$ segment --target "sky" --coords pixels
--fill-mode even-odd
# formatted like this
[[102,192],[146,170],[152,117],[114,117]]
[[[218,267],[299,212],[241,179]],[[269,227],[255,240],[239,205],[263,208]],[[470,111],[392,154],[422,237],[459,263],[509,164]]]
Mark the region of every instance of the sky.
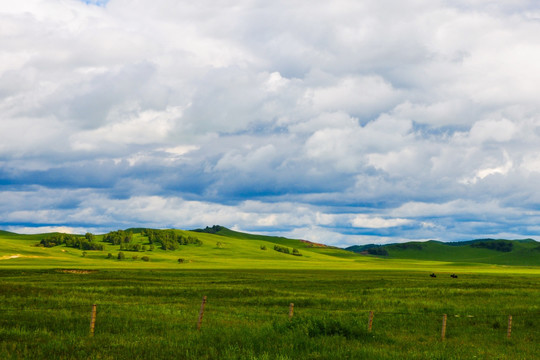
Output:
[[55,231],[100,233],[133,227],[193,229],[217,224],[241,231],[298,238],[339,246],[372,243],[380,244],[417,240],[463,241],[478,238],[540,238],[540,3],[532,0],[387,0],[285,1],[239,0],[235,1],[135,0],[29,0],[0,2],[0,229],[24,233]]

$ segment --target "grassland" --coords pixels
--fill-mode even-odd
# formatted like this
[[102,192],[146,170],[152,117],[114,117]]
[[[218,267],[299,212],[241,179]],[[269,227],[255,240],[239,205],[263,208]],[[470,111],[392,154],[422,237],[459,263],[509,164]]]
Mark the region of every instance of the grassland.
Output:
[[[105,243],[104,251],[83,251],[63,246],[47,248],[35,246],[44,235],[0,234],[0,359],[345,359],[534,359],[539,352],[540,270],[537,266],[518,266],[409,259],[381,259],[287,239],[236,233],[214,234],[177,231],[183,234],[196,236],[204,242],[201,246],[185,245],[174,251],[156,250],[141,252],[125,252],[126,260],[108,259],[107,253],[118,254],[119,247]],[[195,329],[202,295],[209,297],[201,331]],[[95,336],[89,337],[90,310],[93,303],[98,305]],[[274,251],[273,244],[298,248],[303,256],[294,256]],[[442,314],[448,314],[447,338],[442,342],[440,334]],[[368,314],[371,309],[375,315],[372,332],[367,331]],[[513,317],[512,337],[507,338],[507,320],[510,313]],[[290,302],[295,303],[293,320],[287,319]],[[133,241],[146,243],[148,239],[137,232]],[[149,256],[150,262],[140,261],[142,255]],[[450,278],[449,273],[458,273],[459,279]],[[430,272],[437,272],[437,278],[428,277]],[[187,260],[179,264],[178,257]]]
[[[188,359],[532,359],[539,353],[538,338],[540,327],[536,320],[540,314],[538,278],[531,275],[466,275],[456,280],[448,277],[431,279],[424,272],[312,270],[103,270],[87,273],[73,273],[56,270],[5,270],[0,272],[1,282],[2,316],[0,322],[0,357],[4,359],[131,359],[135,358]],[[95,337],[88,337],[91,303],[98,303]],[[208,296],[201,332],[195,329],[202,295]],[[440,339],[442,313],[449,314],[446,341]],[[513,314],[512,338],[506,339],[507,314]],[[367,331],[368,310],[374,310],[375,314],[372,333]],[[293,321],[288,321],[288,308],[291,302],[295,303]]]

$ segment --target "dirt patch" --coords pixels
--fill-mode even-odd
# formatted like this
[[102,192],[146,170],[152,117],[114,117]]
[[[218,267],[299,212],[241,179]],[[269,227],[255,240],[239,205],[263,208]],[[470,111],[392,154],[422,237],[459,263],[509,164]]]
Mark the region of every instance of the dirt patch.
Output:
[[299,240],[304,243],[309,247],[328,247],[327,245],[313,242],[306,240]]
[[64,273],[81,274],[86,274],[95,273],[99,271],[97,270],[89,270],[71,269],[62,269],[56,271]]
[[4,260],[13,259],[21,257],[21,255],[20,254],[17,254],[13,255],[8,255],[2,256],[1,255],[0,260]]
[[21,258],[43,258],[42,256],[30,255],[12,254],[14,255],[8,255],[2,256],[1,255],[0,260],[5,260]]

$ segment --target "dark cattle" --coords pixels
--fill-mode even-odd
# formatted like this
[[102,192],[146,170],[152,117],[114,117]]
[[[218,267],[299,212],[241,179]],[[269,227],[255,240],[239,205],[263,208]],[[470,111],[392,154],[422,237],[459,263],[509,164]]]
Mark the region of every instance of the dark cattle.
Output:
[[437,276],[433,273],[429,275],[431,276],[430,277],[434,278]]
[[451,277],[454,278],[458,278],[458,276],[454,274],[452,274]]

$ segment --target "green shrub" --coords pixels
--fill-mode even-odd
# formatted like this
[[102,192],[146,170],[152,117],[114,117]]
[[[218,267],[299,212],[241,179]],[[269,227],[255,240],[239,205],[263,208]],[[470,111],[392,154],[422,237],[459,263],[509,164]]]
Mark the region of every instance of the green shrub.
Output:
[[143,256],[142,255],[141,260],[146,262],[150,261],[150,258],[147,256]]
[[275,251],[281,252],[286,254],[290,254],[290,249],[286,247],[277,245],[275,245],[274,248]]
[[121,243],[120,246],[120,250],[125,251],[130,251],[137,252],[142,251],[143,247],[142,244],[138,243]]
[[118,260],[122,260],[125,259],[125,254],[123,252],[119,252],[117,258]]

